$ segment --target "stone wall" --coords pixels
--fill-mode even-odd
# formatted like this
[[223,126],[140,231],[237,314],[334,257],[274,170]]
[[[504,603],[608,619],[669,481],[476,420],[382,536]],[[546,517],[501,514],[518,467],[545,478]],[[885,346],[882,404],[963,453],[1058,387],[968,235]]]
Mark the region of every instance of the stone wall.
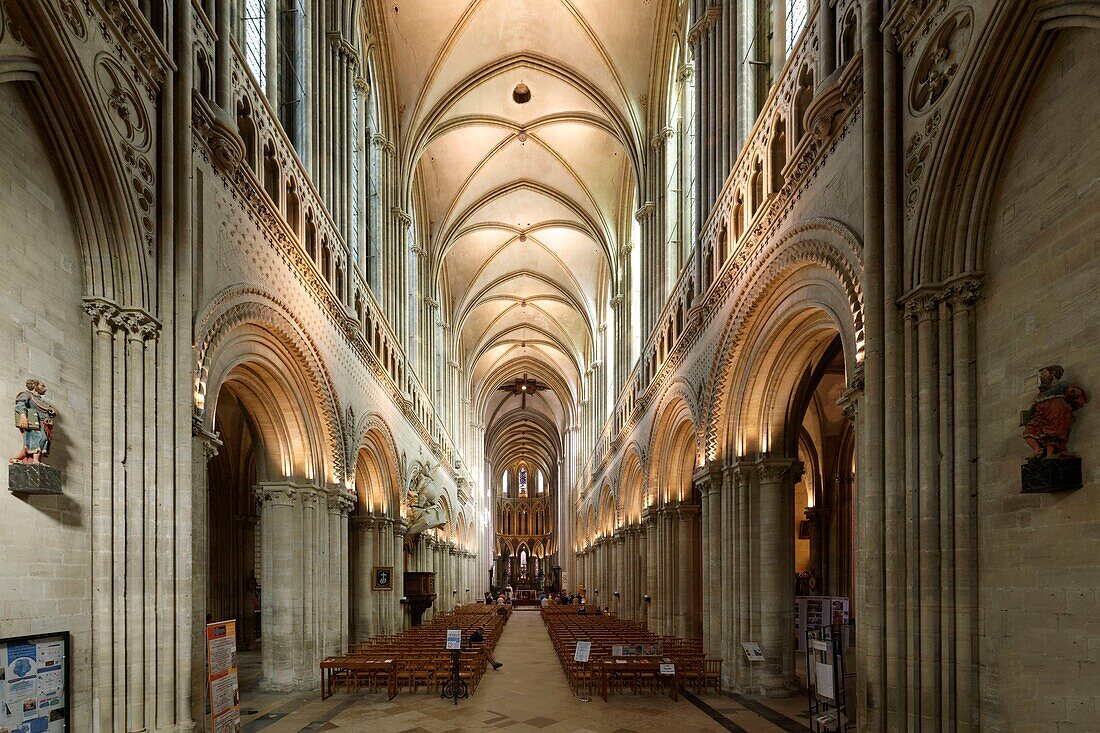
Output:
[[1020,436],[1019,414],[1031,404],[1039,368],[1055,363],[1064,365],[1066,382],[1081,385],[1095,398],[1100,391],[1100,346],[1097,316],[1100,312],[1100,103],[1095,94],[1081,93],[1100,79],[1100,33],[1081,29],[1061,32],[1026,103],[1003,163],[990,212],[986,248],[986,288],[978,307],[979,529],[983,730],[1045,733],[1092,730],[1100,703],[1100,662],[1096,605],[1099,600],[1100,503],[1095,493],[1100,486],[1100,421],[1095,400],[1078,412],[1069,447],[1082,455],[1085,487],[1077,492],[1021,495],[1019,466],[1031,452]]
[[37,132],[41,128],[16,83],[0,84],[0,272],[4,273],[0,289],[0,392],[8,401],[1,441],[4,458],[17,455],[21,444],[9,408],[28,377],[42,378],[48,385],[46,399],[58,409],[54,447],[48,463],[62,472],[64,494],[57,496],[29,496],[0,491],[0,636],[70,631],[72,635],[74,730],[89,730],[89,677],[79,672],[89,667],[91,640],[91,509],[88,457],[90,453],[90,332],[81,304],[83,265],[73,221],[47,145]]

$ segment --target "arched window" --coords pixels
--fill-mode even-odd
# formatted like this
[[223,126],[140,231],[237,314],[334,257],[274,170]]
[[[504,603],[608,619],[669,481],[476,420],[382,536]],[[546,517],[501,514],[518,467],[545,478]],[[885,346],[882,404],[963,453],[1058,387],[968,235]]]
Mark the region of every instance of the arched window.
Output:
[[241,99],[237,105],[237,127],[245,149],[244,158],[246,163],[254,172],[257,168],[257,150],[256,127],[251,115],[251,109],[247,99]]
[[521,467],[518,472],[518,481],[519,497],[525,497],[528,495],[528,473],[526,467]]
[[798,80],[798,89],[795,96],[792,125],[793,139],[796,143],[800,141],[805,133],[804,119],[806,110],[813,97],[814,76],[812,70],[807,64],[800,69]]
[[243,0],[243,17],[244,53],[247,65],[262,90],[266,87],[267,73],[267,17],[266,0]]
[[751,177],[750,184],[751,195],[750,200],[750,206],[751,212],[750,216],[754,217],[761,206],[763,202],[763,180],[762,163],[758,157],[754,162],[753,172]]
[[809,0],[787,0],[788,5],[785,23],[786,54],[789,55],[807,22],[809,10]]
[[839,48],[840,57],[839,62],[840,67],[846,64],[854,57],[857,48],[858,30],[858,23],[855,10],[853,8],[845,17],[842,26]]
[[784,183],[783,170],[786,164],[786,127],[783,118],[777,118],[774,126],[770,143],[770,164],[771,180],[770,191],[774,193],[779,191]]
[[541,495],[544,493],[544,476],[540,468],[537,472],[537,493]]
[[509,488],[509,473],[506,469],[502,475],[502,494],[507,497]]
[[286,221],[296,236],[300,236],[300,199],[297,192],[297,184],[295,178],[289,178],[287,184],[285,210]]
[[274,146],[270,142],[264,146],[263,167],[263,175],[264,189],[274,204],[278,207],[280,203],[280,172],[278,163],[276,159]]

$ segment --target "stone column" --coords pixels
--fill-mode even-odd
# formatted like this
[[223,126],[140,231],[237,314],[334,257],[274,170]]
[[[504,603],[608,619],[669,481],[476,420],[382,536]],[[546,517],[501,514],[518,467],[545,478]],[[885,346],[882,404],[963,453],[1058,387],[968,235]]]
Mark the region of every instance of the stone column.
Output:
[[373,569],[375,562],[375,544],[374,540],[376,520],[372,515],[357,516],[353,521],[358,537],[356,552],[355,572],[352,585],[354,589],[354,607],[353,640],[359,642],[363,641],[376,634],[376,612],[373,588]]
[[678,506],[677,516],[679,543],[677,554],[678,560],[677,566],[679,603],[676,633],[683,638],[700,638],[702,633],[700,612],[696,601],[699,579],[696,566],[700,559],[697,555],[694,539],[700,516],[700,507],[691,504]]
[[314,487],[285,481],[260,483],[256,488],[256,495],[261,504],[261,524],[262,560],[261,577],[264,636],[262,648],[263,685],[275,690],[289,690],[311,685],[314,675],[312,615],[306,585],[314,570],[304,519],[304,500],[316,498]]
[[715,599],[709,591],[714,587],[713,576],[716,570],[720,572],[713,553],[707,551],[714,546],[709,524],[709,517],[714,510],[711,505],[711,487],[708,480],[699,482],[701,501],[700,509],[702,518],[701,529],[701,539],[702,555],[699,559],[701,563],[702,603],[702,611],[704,630],[703,636],[704,652],[711,656],[715,656],[712,645],[712,636],[709,629],[710,619],[714,616],[713,608]]
[[456,547],[452,545],[448,549],[448,579],[450,586],[448,610],[453,610],[457,603],[459,602],[458,595],[461,591],[459,580],[458,565],[458,552]]
[[349,566],[348,557],[349,539],[348,535],[349,517],[355,506],[355,495],[334,489],[328,496],[328,568],[326,588],[327,597],[326,610],[327,616],[326,633],[322,650],[323,655],[334,655],[346,652],[349,639],[349,620],[348,611],[350,603],[348,570]]
[[674,509],[670,507],[663,507],[659,515],[662,537],[659,559],[661,572],[660,589],[661,634],[674,636],[678,599],[675,591],[676,585],[675,573],[677,556],[676,517]]
[[658,544],[657,512],[651,507],[644,510],[643,515],[646,537],[646,580],[643,594],[650,596],[650,602],[645,602],[645,616],[648,630],[654,633],[658,632],[657,584],[658,568],[657,558]]
[[816,24],[819,43],[819,50],[817,54],[817,68],[815,74],[815,87],[822,88],[823,83],[833,72],[836,68],[836,15],[834,0],[817,0]]
[[792,460],[766,460],[759,463],[759,496],[760,566],[761,573],[758,596],[761,619],[760,643],[766,659],[761,665],[760,680],[767,692],[784,693],[793,682],[794,662],[793,629],[794,601],[794,551],[793,486],[795,476],[801,474],[801,465]]
[[403,519],[397,518],[390,524],[388,533],[392,553],[391,558],[394,576],[394,589],[393,596],[386,602],[389,613],[390,624],[388,628],[389,633],[399,633],[408,627],[407,604],[400,604],[399,599],[405,596],[404,579],[405,563],[404,542],[408,525]]

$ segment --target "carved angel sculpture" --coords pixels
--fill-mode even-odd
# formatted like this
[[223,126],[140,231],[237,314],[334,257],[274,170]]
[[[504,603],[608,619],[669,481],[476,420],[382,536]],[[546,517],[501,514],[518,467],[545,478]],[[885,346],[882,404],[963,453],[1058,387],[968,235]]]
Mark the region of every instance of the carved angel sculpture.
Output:
[[440,500],[442,493],[441,488],[430,479],[435,468],[416,462],[410,473],[406,495],[406,499],[410,512],[410,526],[406,535],[412,537],[428,529],[445,525],[446,519],[446,512]]

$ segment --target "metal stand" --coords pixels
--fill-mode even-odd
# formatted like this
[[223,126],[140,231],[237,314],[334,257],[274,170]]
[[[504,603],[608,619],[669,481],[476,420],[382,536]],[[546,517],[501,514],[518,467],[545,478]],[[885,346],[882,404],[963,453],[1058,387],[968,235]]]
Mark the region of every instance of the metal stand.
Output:
[[441,699],[453,699],[456,706],[459,699],[468,697],[468,687],[465,681],[460,678],[460,650],[452,650],[452,667],[451,674],[441,687]]
[[588,663],[585,661],[582,665],[582,679],[584,680],[585,690],[584,694],[578,698],[579,702],[586,703],[591,701],[589,695],[591,691],[591,678],[588,672]]

